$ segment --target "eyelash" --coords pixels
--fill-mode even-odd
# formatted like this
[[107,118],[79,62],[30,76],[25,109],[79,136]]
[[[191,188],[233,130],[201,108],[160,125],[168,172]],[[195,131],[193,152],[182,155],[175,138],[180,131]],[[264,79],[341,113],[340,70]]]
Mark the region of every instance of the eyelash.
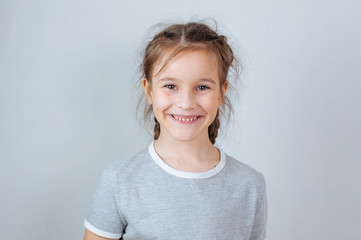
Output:
[[163,87],[165,87],[171,90],[173,90],[175,87],[176,86],[172,84],[168,84]]
[[[175,90],[176,86],[173,84],[168,84],[163,87],[165,87],[171,90]],[[205,90],[209,89],[209,87],[204,85],[200,85],[202,86],[198,86],[197,89],[201,88],[203,88],[199,90]]]
[[197,88],[202,88],[200,87],[205,88],[202,90],[206,90],[210,88],[209,87],[204,85],[202,85]]

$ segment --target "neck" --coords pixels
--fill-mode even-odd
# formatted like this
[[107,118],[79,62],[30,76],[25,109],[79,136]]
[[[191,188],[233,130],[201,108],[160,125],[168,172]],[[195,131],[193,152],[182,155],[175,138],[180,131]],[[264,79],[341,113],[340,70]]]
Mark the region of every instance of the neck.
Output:
[[220,157],[217,148],[213,146],[208,137],[208,135],[202,138],[202,137],[188,141],[183,141],[170,137],[160,134],[159,138],[155,142],[155,148],[158,154],[163,160],[171,165],[181,167],[187,166],[189,168],[198,168],[207,164],[218,164]]

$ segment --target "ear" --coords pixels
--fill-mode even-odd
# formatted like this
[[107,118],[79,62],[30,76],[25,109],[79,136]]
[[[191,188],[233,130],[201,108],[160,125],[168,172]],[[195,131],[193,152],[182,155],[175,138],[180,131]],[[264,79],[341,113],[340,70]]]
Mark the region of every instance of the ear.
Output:
[[221,86],[220,92],[221,90],[220,94],[221,93],[218,100],[218,107],[220,107],[223,103],[224,98],[227,90],[228,88],[228,81],[224,81],[226,82]]
[[153,104],[152,103],[151,87],[149,81],[145,78],[143,78],[142,83],[143,88],[146,98],[146,99],[149,104]]

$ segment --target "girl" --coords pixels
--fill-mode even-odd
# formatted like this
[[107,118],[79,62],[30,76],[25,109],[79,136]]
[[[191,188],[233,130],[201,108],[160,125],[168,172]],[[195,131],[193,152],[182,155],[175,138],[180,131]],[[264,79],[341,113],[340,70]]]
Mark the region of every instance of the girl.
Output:
[[235,67],[237,62],[225,37],[218,34],[204,23],[191,22],[186,24],[177,24],[166,27],[151,40],[146,47],[142,64],[143,75],[142,84],[148,106],[145,110],[145,115],[154,114],[154,142],[129,159],[113,162],[104,172],[94,197],[90,210],[84,223],[86,228],[84,240],[109,239],[139,240],[144,239],[183,239],[201,240],[205,239],[230,240],[264,240],[266,236],[267,208],[265,184],[262,174],[233,158],[214,146],[220,124],[219,117],[220,109],[231,105],[226,95],[228,85],[227,76],[231,67]]

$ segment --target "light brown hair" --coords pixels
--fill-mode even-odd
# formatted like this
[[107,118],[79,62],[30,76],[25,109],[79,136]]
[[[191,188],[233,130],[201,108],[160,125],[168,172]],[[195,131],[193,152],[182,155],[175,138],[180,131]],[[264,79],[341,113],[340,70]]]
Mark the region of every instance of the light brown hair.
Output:
[[[140,64],[141,79],[146,79],[151,87],[152,80],[152,76],[161,72],[164,68],[176,55],[185,50],[194,49],[205,49],[214,53],[217,59],[218,67],[218,74],[220,82],[220,86],[226,84],[231,67],[237,80],[240,72],[239,62],[227,41],[226,37],[219,34],[205,23],[199,22],[190,22],[185,24],[174,24],[166,27],[154,36],[152,40],[148,42],[145,48],[141,65]],[[228,98],[222,91],[223,102],[220,108],[217,112],[215,119],[208,128],[208,133],[211,144],[215,143],[220,125],[219,115],[228,110],[228,120],[232,111],[232,107]],[[153,112],[152,105],[147,104],[144,110],[144,120],[150,119]],[[158,139],[160,132],[160,124],[154,116],[154,140]],[[158,73],[154,73],[154,66],[164,59],[164,63],[161,67]],[[137,110],[139,108],[142,98],[138,100]],[[232,86],[228,83],[229,88]]]

